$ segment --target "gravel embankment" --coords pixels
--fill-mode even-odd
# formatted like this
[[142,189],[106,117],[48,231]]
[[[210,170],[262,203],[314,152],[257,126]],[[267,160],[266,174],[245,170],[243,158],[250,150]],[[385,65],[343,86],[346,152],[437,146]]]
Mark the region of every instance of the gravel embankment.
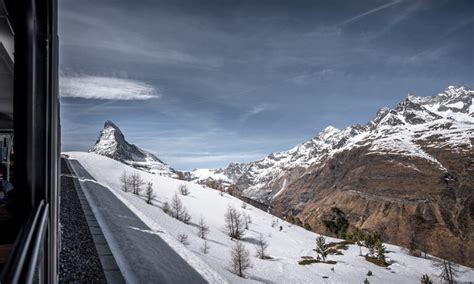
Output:
[[[60,283],[106,283],[106,279],[86,220],[78,196],[74,187],[73,178],[61,175],[61,181],[60,208],[61,236],[60,267],[60,273],[59,277]],[[61,159],[61,172],[65,175],[71,175],[64,159]]]

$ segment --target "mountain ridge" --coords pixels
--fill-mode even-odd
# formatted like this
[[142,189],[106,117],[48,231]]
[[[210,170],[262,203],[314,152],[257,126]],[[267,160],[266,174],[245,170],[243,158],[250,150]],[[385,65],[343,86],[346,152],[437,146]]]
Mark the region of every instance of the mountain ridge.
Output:
[[[449,86],[443,93],[428,97],[408,96],[393,108],[382,107],[366,125],[353,125],[340,130],[330,126],[313,138],[286,151],[272,153],[263,159],[246,164],[246,171],[240,176],[232,179],[245,197],[267,205],[275,215],[292,219],[316,232],[342,236],[355,230],[365,230],[379,232],[387,242],[409,247],[413,238],[427,252],[473,267],[474,261],[469,256],[474,254],[474,163],[473,145],[474,141],[474,91],[466,87]],[[347,228],[335,230],[333,225],[336,220],[346,220]]]
[[[364,125],[358,124],[352,125],[343,129],[339,129],[332,126],[328,126],[313,138],[305,142],[299,144],[289,150],[271,153],[266,157],[260,160],[244,164],[246,166],[239,166],[251,171],[253,167],[256,172],[248,172],[248,176],[254,176],[259,168],[266,168],[271,163],[281,170],[298,167],[307,167],[319,161],[322,155],[337,149],[346,150],[346,142],[351,138],[369,131],[377,130],[386,126],[393,127],[405,125],[413,126],[442,119],[457,119],[462,118],[471,120],[474,115],[473,109],[472,98],[474,91],[464,86],[449,86],[444,92],[437,95],[425,97],[418,97],[410,94],[394,108],[382,107],[376,113],[373,119]],[[240,178],[247,179],[241,181],[243,189],[247,187],[245,183],[254,177],[245,177],[245,172],[240,176],[227,176],[228,179],[238,184]],[[209,169],[210,172],[219,173],[223,173],[230,171],[234,168],[233,162],[224,168],[214,169]],[[438,108],[442,111],[447,112],[445,116],[435,112],[436,103],[439,104]],[[451,106],[463,101],[463,108],[455,108]],[[286,158],[291,160],[287,163],[278,163]],[[269,179],[264,177],[254,178],[263,181]],[[460,115],[464,111],[468,112],[466,116]],[[389,132],[389,129],[380,129],[385,132]],[[426,155],[425,157],[438,163]],[[471,102],[465,99],[471,97]],[[415,148],[411,154],[416,154]],[[418,155],[424,155],[420,151]],[[376,139],[381,137],[372,137]]]

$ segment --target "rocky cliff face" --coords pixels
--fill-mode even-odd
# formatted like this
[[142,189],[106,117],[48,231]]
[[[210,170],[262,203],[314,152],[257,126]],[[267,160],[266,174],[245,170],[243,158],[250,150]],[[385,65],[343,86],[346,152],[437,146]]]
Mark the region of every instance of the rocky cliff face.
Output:
[[378,111],[373,120],[365,125],[356,125],[340,130],[330,126],[314,138],[288,151],[274,153],[262,160],[247,164],[247,169],[239,178],[233,178],[246,196],[272,206],[276,214],[294,216],[309,224],[314,231],[339,234],[333,225],[338,218],[347,221],[350,230],[356,228],[376,231],[382,234],[385,241],[404,246],[415,240],[422,250],[468,265],[474,266],[474,166],[474,152],[472,146],[474,142],[474,92],[465,87],[450,87],[442,93],[431,97],[419,97],[408,95],[395,109],[383,108]]
[[104,124],[104,126],[94,146],[89,149],[89,152],[95,153],[101,155],[106,156],[134,167],[148,172],[160,175],[172,177],[176,177],[176,171],[170,167],[154,155],[126,141],[124,136],[120,129],[112,122],[108,120]]

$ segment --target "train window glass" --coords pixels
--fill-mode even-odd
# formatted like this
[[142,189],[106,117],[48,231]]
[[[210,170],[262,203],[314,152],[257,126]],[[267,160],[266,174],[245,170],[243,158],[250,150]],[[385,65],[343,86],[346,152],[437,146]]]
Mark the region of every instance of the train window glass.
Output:
[[8,257],[21,225],[15,218],[14,210],[12,201],[14,196],[14,169],[13,116],[13,92],[14,48],[14,34],[10,24],[6,8],[2,0],[0,0],[0,270],[7,261]]

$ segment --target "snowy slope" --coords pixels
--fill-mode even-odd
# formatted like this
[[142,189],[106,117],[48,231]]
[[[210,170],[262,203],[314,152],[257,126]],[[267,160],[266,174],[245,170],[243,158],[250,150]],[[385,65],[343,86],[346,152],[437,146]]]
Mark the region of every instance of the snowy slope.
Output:
[[[241,208],[242,201],[226,194],[221,196],[218,191],[190,182],[185,182],[140,171],[112,159],[92,153],[73,152],[67,153],[71,159],[77,159],[96,180],[119,196],[148,224],[152,222],[158,226],[151,226],[164,240],[171,243],[175,249],[191,253],[206,263],[231,283],[263,282],[270,283],[360,283],[367,277],[371,283],[418,283],[422,274],[427,273],[434,279],[437,273],[429,260],[409,256],[397,246],[387,245],[389,259],[394,262],[388,269],[377,266],[359,256],[359,248],[355,245],[350,245],[348,250],[343,251],[344,255],[332,255],[328,258],[338,262],[334,265],[320,264],[302,266],[297,263],[303,256],[315,256],[314,248],[315,240],[318,235],[314,233],[276,218],[249,205],[246,210]],[[233,206],[243,213],[251,216],[252,222],[246,231],[243,243],[251,251],[253,267],[249,270],[247,279],[240,278],[229,272],[230,250],[235,243],[226,235],[224,227],[224,215],[228,205]],[[119,178],[123,171],[130,173],[137,172],[147,181],[153,182],[156,196],[153,206],[146,204],[143,197],[138,197],[120,190]],[[179,196],[192,217],[191,224],[187,225],[172,218],[163,212],[160,208],[165,201],[169,202],[179,185],[186,183],[190,190],[190,196]],[[197,230],[195,224],[202,215],[210,227],[209,242],[211,247],[208,255],[199,252],[203,242],[196,234]],[[273,260],[261,260],[254,257],[255,249],[253,243],[258,237],[260,233],[264,234],[270,245],[268,251]],[[464,272],[459,280],[474,281],[474,269],[463,267]],[[175,239],[182,233],[188,234],[190,243],[187,247],[177,243]],[[278,219],[278,225],[274,227],[271,226],[273,219]],[[372,271],[374,276],[367,276],[368,269]],[[328,243],[337,239],[327,238]],[[279,225],[283,225],[283,231],[279,231]],[[329,270],[333,267],[334,271]]]
[[175,170],[170,167],[154,155],[126,141],[124,136],[120,129],[112,121],[108,120],[104,123],[104,126],[94,146],[89,149],[89,152],[99,154],[122,162],[142,170],[159,175],[174,177],[177,177]]
[[[449,151],[466,152],[472,151],[472,145],[471,140],[474,135],[474,91],[467,88],[450,86],[443,93],[429,97],[417,97],[409,94],[394,110],[383,106],[376,114],[373,120],[365,125],[353,125],[341,130],[331,126],[325,129],[314,138],[287,151],[273,153],[263,159],[241,166],[245,169],[240,176],[228,177],[241,188],[246,196],[267,203],[284,189],[283,185],[299,178],[308,167],[322,164],[336,153],[360,147],[369,147],[369,154],[381,155],[385,154],[415,157],[428,160],[435,167],[445,171],[445,166],[425,151],[421,146],[437,149],[448,149]],[[209,170],[209,172],[215,172],[220,170]]]

